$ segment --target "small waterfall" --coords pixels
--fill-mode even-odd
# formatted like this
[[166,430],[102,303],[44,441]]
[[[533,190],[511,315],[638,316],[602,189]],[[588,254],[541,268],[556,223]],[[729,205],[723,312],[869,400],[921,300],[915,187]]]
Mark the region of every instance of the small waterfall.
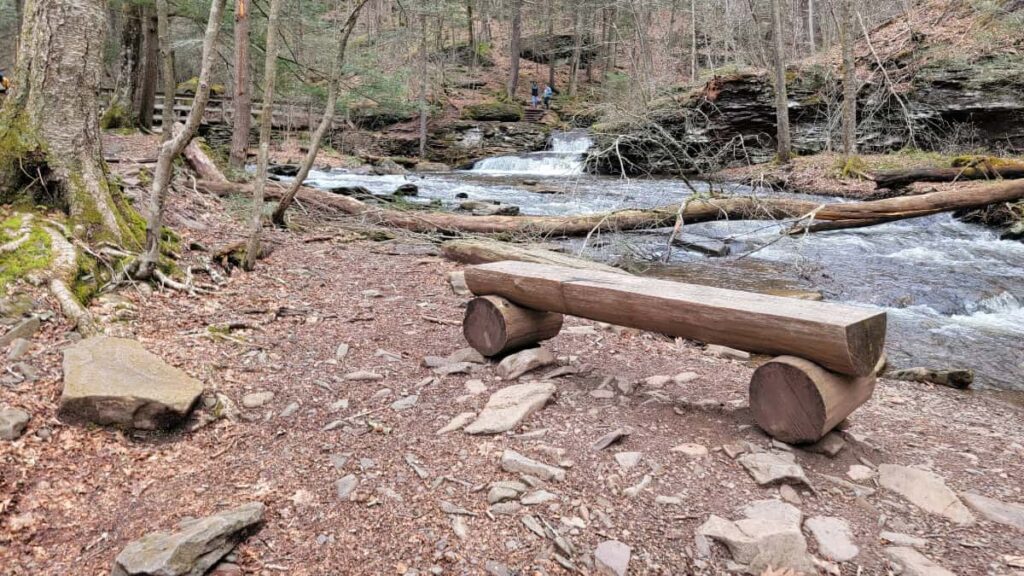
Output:
[[547,151],[489,158],[475,162],[472,171],[478,173],[501,175],[518,174],[537,176],[567,176],[583,174],[583,157],[594,143],[585,131],[553,132],[549,142],[549,147]]

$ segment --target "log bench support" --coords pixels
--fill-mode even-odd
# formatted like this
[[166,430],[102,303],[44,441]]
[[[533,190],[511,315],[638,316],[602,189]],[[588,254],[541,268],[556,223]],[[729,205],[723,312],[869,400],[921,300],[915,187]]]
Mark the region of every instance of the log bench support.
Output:
[[781,441],[798,444],[816,442],[870,398],[883,360],[886,314],[838,304],[814,302],[642,278],[592,270],[576,270],[558,266],[506,261],[466,269],[467,286],[478,298],[469,303],[464,322],[464,333],[468,343],[485,356],[495,356],[524,348],[558,335],[565,314],[771,355],[782,354],[755,370],[750,383],[750,408],[760,428]]

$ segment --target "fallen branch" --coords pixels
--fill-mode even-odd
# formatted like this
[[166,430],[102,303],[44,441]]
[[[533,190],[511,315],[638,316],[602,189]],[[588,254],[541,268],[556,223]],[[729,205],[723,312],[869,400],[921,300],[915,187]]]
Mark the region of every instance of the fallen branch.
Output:
[[878,172],[872,176],[877,188],[882,189],[897,189],[906,187],[913,183],[920,182],[940,183],[973,180],[1001,180],[1024,179],[1024,162],[1001,161],[997,164],[983,161],[972,165],[962,167],[942,168],[919,168]]

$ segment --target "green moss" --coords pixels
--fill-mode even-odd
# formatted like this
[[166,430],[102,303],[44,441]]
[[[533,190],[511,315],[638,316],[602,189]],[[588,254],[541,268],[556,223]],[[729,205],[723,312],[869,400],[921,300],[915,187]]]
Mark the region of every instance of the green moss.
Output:
[[78,301],[86,306],[92,298],[97,294],[103,279],[103,270],[99,263],[92,257],[79,252],[76,258],[76,271],[70,288]]
[[[0,253],[0,295],[6,295],[8,285],[17,280],[24,278],[32,272],[47,269],[52,261],[52,254],[50,238],[44,229],[38,224],[33,224],[30,231],[28,240],[17,249],[11,252]],[[4,220],[0,228],[0,245],[16,239],[16,235],[22,224],[22,216],[16,214]]]
[[867,164],[863,159],[857,156],[853,156],[842,160],[834,167],[838,178],[843,179],[862,179],[869,171]]
[[522,121],[523,113],[522,107],[518,105],[499,102],[488,102],[467,106],[462,113],[462,117],[466,119],[481,121],[494,121],[515,122]]
[[100,128],[106,130],[131,128],[131,118],[127,109],[121,103],[112,103],[106,110],[100,120]]

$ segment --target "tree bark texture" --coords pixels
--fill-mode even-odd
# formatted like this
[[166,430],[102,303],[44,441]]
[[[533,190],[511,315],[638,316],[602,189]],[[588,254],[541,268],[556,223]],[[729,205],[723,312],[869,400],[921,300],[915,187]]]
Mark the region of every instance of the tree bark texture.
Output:
[[37,200],[55,199],[67,209],[76,236],[85,240],[108,240],[135,245],[128,232],[124,202],[112,192],[101,150],[98,101],[106,27],[106,3],[102,0],[29,0],[25,3],[19,64],[15,72],[14,88],[5,100],[0,120],[0,202],[12,201],[26,190],[34,193]]
[[252,87],[250,53],[250,24],[249,13],[251,0],[236,0],[234,23],[234,35],[235,51],[234,68],[233,129],[229,161],[230,167],[243,170],[247,157],[252,119],[251,113],[252,105]]
[[513,12],[512,17],[510,47],[510,74],[507,87],[507,96],[510,101],[514,101],[519,81],[520,53],[521,29],[521,18],[522,0],[512,0],[512,8]]

